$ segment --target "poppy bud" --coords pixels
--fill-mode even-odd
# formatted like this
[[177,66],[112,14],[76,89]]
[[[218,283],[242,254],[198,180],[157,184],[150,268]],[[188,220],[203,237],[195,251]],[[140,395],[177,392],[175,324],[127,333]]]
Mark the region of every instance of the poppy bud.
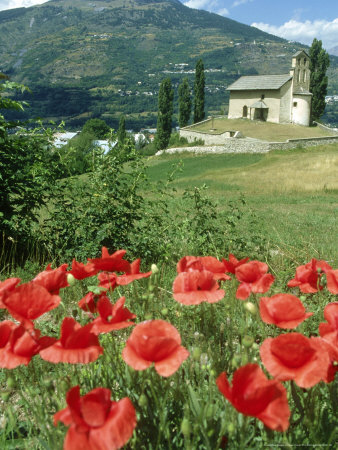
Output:
[[244,305],[245,309],[251,313],[252,314],[256,314],[257,310],[256,306],[251,302],[246,302]]
[[9,391],[2,391],[0,394],[1,397],[4,402],[7,402],[9,399],[11,392]]
[[161,314],[164,316],[168,315],[168,308],[164,308],[161,310]]
[[13,377],[9,376],[7,379],[7,386],[10,390],[11,389],[15,388],[16,384],[15,379]]
[[195,361],[199,361],[201,357],[201,349],[198,347],[196,347],[193,349],[192,356]]
[[184,436],[185,437],[189,437],[191,433],[191,428],[189,420],[185,417],[184,417],[181,424],[181,431]]
[[242,341],[243,346],[247,348],[249,348],[253,345],[254,341],[254,338],[251,336],[246,335],[246,337],[245,335]]
[[148,402],[148,400],[145,394],[141,394],[141,397],[140,395],[138,403],[141,408],[145,408],[147,406]]
[[152,264],[151,267],[152,274],[156,274],[160,271],[159,270],[156,264]]
[[235,427],[233,423],[230,423],[227,428],[227,430],[229,434],[229,435],[233,434],[234,430],[235,432]]
[[306,296],[304,295],[300,296],[299,298],[302,302],[306,301]]
[[75,285],[77,280],[75,278],[72,274],[68,273],[70,274],[67,274],[67,281],[70,286],[74,286]]

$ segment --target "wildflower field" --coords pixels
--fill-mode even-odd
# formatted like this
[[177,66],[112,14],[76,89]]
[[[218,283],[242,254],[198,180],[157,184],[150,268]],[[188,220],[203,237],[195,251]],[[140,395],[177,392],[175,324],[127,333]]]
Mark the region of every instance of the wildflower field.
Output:
[[[135,240],[126,240],[126,247],[103,245],[73,258],[56,253],[51,264],[29,261],[23,266],[5,267],[0,274],[0,388],[0,449],[100,450],[117,449],[236,449],[337,447],[337,430],[338,304],[338,271],[335,241],[335,186],[326,188],[321,184],[325,175],[311,188],[303,190],[271,184],[271,167],[288,161],[278,154],[267,156],[226,156],[223,162],[228,166],[221,181],[220,158],[212,168],[202,159],[182,156],[188,171],[178,171],[169,197],[171,180],[156,194],[168,203],[161,211],[163,223],[153,211],[154,191],[142,191],[150,206],[141,210],[139,228],[132,228]],[[176,161],[170,157],[149,161],[147,169],[152,182],[160,180],[174,161],[173,174],[176,170]],[[317,154],[317,161],[336,157],[331,147],[309,154],[299,149],[293,157],[305,164]],[[103,189],[115,189],[108,178],[97,184],[96,196],[106,205],[110,198]],[[68,235],[54,231],[57,244],[73,237],[71,219],[61,217]],[[260,183],[248,182],[255,172],[260,174]],[[121,230],[126,232],[131,223],[120,221]],[[297,168],[291,159],[289,176]],[[208,178],[210,182],[209,192],[203,185]],[[82,241],[87,242],[90,236],[82,233]],[[55,200],[53,214],[59,208]],[[89,220],[83,213],[79,220]]]

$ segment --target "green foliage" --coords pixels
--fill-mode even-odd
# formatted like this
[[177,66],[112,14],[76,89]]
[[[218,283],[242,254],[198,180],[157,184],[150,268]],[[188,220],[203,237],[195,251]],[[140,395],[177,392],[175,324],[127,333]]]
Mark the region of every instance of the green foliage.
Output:
[[179,125],[181,128],[187,126],[190,118],[192,102],[191,104],[191,93],[188,78],[184,78],[178,89],[179,101],[178,99],[179,105]]
[[158,115],[157,124],[156,145],[157,149],[161,150],[167,148],[169,141],[172,129],[173,100],[174,94],[172,87],[171,78],[167,78],[162,81],[160,87],[158,101]]
[[[31,243],[34,224],[37,221],[40,207],[45,204],[50,194],[51,187],[56,176],[57,169],[53,161],[53,156],[50,152],[51,146],[52,130],[43,128],[41,124],[33,130],[29,130],[16,122],[10,122],[0,112],[0,234],[3,238],[5,247],[11,242],[16,243],[18,252],[24,252]],[[14,100],[10,97],[1,96],[1,93],[8,93],[19,89],[23,92],[26,88],[16,83],[5,81],[0,87],[0,110],[14,109],[21,111],[26,104]]]
[[202,59],[197,61],[195,71],[194,94],[194,123],[200,122],[204,119],[205,115],[204,107],[205,103],[205,82],[204,65]]
[[108,126],[104,120],[96,118],[92,119],[89,119],[83,126],[81,134],[87,135],[91,135],[96,139],[106,139],[109,134],[110,131],[110,127]]
[[119,125],[118,129],[117,134],[118,145],[122,147],[126,139],[126,131],[125,120],[125,116],[123,115],[122,114],[119,121]]
[[311,73],[310,82],[310,91],[313,95],[311,109],[311,121],[315,120],[319,120],[324,112],[326,104],[325,103],[325,97],[327,94],[328,78],[326,74],[328,68],[330,64],[330,59],[328,53],[322,47],[322,41],[314,38],[310,51],[310,69]]

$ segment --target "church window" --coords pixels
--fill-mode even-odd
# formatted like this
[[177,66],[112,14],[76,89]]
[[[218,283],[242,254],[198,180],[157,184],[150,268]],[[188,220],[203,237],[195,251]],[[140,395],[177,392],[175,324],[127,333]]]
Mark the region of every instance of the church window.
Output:
[[261,100],[264,100],[265,96],[263,93],[261,96]]
[[246,105],[243,107],[243,111],[242,116],[243,118],[247,118],[248,110],[247,106]]
[[293,106],[296,107],[297,107],[297,102],[293,102]]

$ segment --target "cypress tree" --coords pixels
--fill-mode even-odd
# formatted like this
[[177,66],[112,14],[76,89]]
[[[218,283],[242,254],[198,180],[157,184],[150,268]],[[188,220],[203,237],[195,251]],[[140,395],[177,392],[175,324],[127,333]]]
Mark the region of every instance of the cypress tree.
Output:
[[204,65],[202,59],[199,59],[196,64],[195,74],[194,93],[195,94],[194,101],[194,123],[200,122],[204,119],[205,115],[204,109],[205,97],[204,88],[205,90],[205,82]]
[[319,119],[324,112],[325,108],[325,97],[327,94],[328,77],[325,75],[330,63],[329,55],[322,47],[322,41],[314,38],[309,54],[310,58],[310,69],[311,73],[310,78],[310,91],[313,95],[311,109],[311,121]]
[[156,148],[160,150],[167,148],[169,141],[172,129],[173,100],[174,94],[172,87],[171,78],[167,78],[162,81],[159,89],[158,106],[157,130],[156,141]]
[[183,127],[187,126],[190,118],[191,110],[191,106],[190,88],[188,80],[188,78],[184,78],[182,82],[179,86],[178,92],[179,96],[179,127]]

